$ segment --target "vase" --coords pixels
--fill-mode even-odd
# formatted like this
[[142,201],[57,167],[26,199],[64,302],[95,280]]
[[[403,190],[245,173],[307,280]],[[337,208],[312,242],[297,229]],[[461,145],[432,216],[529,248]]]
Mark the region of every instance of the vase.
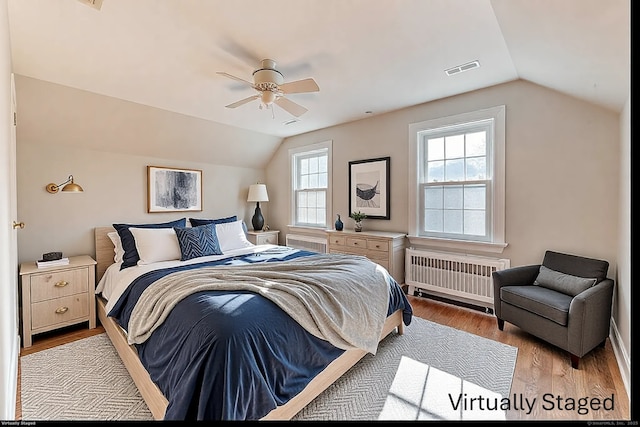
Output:
[[355,224],[355,231],[357,232],[361,232],[362,230],[362,221],[356,221]]
[[338,231],[342,231],[344,226],[343,222],[341,221],[340,214],[337,214],[337,219],[335,223],[335,229]]

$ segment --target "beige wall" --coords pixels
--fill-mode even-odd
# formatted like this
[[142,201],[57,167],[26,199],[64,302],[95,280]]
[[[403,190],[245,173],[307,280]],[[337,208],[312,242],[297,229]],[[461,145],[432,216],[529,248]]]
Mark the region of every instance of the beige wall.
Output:
[[[258,181],[264,181],[262,170],[179,161],[152,157],[127,155],[89,150],[79,150],[66,147],[55,148],[48,145],[18,144],[18,217],[27,225],[18,235],[19,262],[38,260],[44,252],[61,251],[66,255],[95,254],[92,228],[116,223],[142,223],[163,222],[184,217],[206,218],[236,215],[250,224],[254,206],[246,202],[249,185]],[[192,168],[203,170],[203,212],[157,213],[146,213],[147,176],[146,165]],[[64,193],[50,194],[44,189],[48,182],[63,183],[69,174],[73,174],[75,182],[83,187],[84,193]],[[269,214],[266,206],[263,214]]]
[[[254,209],[246,200],[249,184],[265,180],[263,166],[278,143],[279,139],[116,99],[19,76],[16,82],[18,103],[17,156],[18,218],[27,225],[18,234],[18,262],[33,261],[48,251],[62,251],[65,255],[94,254],[93,228],[119,222],[135,223],[158,222],[189,216],[204,218],[237,215],[249,223]],[[146,214],[147,165],[190,168],[203,170],[203,212]],[[45,192],[46,183],[63,183],[71,173],[85,191],[79,194],[61,193],[53,195]],[[196,151],[203,141],[210,150]],[[257,157],[243,161],[249,152]],[[262,211],[268,216],[269,205],[265,204]]]
[[[610,262],[609,277],[615,277],[618,231],[618,180],[620,128],[617,114],[609,111],[524,81],[518,81],[470,93],[286,139],[267,166],[267,179],[272,197],[270,203],[271,223],[285,231],[289,218],[288,148],[333,139],[333,216],[338,213],[348,216],[348,161],[387,156],[391,157],[391,220],[364,220],[368,229],[406,232],[408,228],[408,158],[408,125],[412,123],[481,109],[504,104],[506,108],[506,239],[509,245],[502,255],[516,265],[541,262],[545,250],[549,249],[605,259]],[[353,222],[347,218],[346,227],[353,228]]]

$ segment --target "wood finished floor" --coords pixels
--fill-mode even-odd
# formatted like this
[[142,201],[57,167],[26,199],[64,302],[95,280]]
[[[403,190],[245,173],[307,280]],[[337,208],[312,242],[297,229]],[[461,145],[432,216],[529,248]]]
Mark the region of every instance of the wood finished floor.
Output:
[[[568,354],[534,337],[507,323],[503,331],[498,330],[494,316],[474,310],[424,298],[409,296],[415,315],[424,319],[465,331],[519,348],[511,390],[510,400],[512,404],[525,399],[537,399],[532,411],[510,409],[507,413],[507,420],[630,420],[629,400],[618,367],[611,344],[608,338],[604,348],[597,348],[582,358],[578,371],[571,368]],[[20,350],[22,356],[104,332],[102,326],[92,329],[72,327],[59,331],[35,336],[32,347]],[[611,410],[602,408],[595,410],[588,408],[588,414],[578,414],[579,399],[612,399],[614,404]],[[20,392],[21,376],[19,363],[16,420],[22,419]],[[575,402],[575,409],[570,408],[571,401]]]

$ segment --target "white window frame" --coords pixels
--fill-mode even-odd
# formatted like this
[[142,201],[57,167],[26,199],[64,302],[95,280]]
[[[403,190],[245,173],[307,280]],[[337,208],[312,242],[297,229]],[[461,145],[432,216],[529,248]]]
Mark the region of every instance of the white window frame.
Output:
[[[289,229],[297,228],[309,230],[324,230],[329,229],[332,222],[332,140],[322,142],[313,144],[289,149],[289,165],[290,169],[289,173],[290,181],[290,210]],[[327,182],[325,208],[326,225],[318,225],[300,224],[297,220],[296,191],[297,173],[296,168],[298,157],[324,151],[327,155]]]
[[[410,241],[411,245],[434,247],[446,249],[471,250],[495,253],[501,253],[507,245],[505,241],[505,127],[506,107],[502,105],[481,110],[415,123],[409,124],[409,160],[408,171],[409,181],[408,185],[409,213],[408,224]],[[422,169],[420,164],[423,160],[422,145],[422,140],[425,134],[440,129],[444,131],[448,128],[465,125],[490,119],[493,123],[493,136],[492,141],[487,140],[488,148],[488,155],[487,164],[491,166],[487,173],[491,179],[490,218],[488,229],[490,237],[488,241],[464,240],[450,236],[444,237],[421,236],[419,232],[420,228],[420,216],[422,211],[420,174]]]

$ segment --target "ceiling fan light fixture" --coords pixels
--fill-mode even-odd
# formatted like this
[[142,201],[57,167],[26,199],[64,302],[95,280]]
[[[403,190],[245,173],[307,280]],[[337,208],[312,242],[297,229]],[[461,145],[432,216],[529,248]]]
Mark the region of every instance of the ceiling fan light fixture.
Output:
[[266,105],[270,105],[271,104],[275,101],[277,97],[275,93],[270,91],[265,91],[261,93],[261,98],[262,102]]

